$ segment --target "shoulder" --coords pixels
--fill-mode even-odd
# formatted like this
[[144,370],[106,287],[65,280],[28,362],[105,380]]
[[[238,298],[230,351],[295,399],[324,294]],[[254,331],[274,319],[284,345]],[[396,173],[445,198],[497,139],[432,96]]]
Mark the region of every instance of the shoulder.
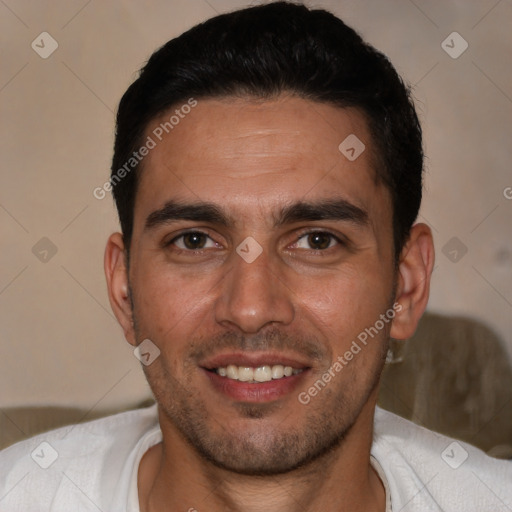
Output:
[[467,511],[498,510],[505,505],[512,508],[512,461],[499,460],[489,457],[482,451],[468,444],[428,430],[396,415],[377,407],[375,414],[374,441],[372,448],[372,454],[381,465],[389,484],[394,510],[413,511],[420,510]]
[[60,496],[84,494],[83,500],[102,500],[106,492],[112,494],[123,474],[131,470],[130,465],[134,456],[134,451],[141,438],[153,432],[158,436],[159,430],[156,405],[148,408],[126,412],[85,423],[67,426],[41,434],[13,445],[0,452],[0,509],[9,511],[14,510],[31,510],[26,508],[28,503],[38,503],[38,510],[50,510],[49,504],[54,502],[56,494]]

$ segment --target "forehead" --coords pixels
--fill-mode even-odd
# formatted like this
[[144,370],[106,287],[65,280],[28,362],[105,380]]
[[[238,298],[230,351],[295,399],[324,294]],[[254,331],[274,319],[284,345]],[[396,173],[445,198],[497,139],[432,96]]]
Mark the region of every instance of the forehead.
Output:
[[155,146],[144,159],[136,199],[134,228],[153,210],[173,199],[222,204],[233,215],[246,223],[258,216],[268,216],[269,221],[279,204],[319,199],[343,198],[368,211],[370,215],[390,217],[389,193],[383,187],[376,184],[372,142],[364,116],[356,109],[340,108],[295,97],[280,97],[274,100],[258,101],[251,99],[198,99],[195,107],[181,110],[179,104],[155,120],[148,126],[146,135],[154,140]]

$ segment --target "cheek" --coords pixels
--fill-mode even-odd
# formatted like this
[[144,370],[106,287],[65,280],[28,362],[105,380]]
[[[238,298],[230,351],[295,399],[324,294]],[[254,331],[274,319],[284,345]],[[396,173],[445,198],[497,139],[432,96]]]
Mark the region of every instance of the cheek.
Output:
[[385,310],[389,292],[386,283],[382,282],[382,271],[367,266],[362,268],[343,269],[320,281],[303,283],[303,299],[310,309],[316,313],[319,317],[328,319],[330,325],[337,325],[341,322],[345,324],[348,319],[353,319],[352,325],[358,319],[373,319]]
[[[210,275],[202,279],[195,276],[184,276],[176,272],[171,273],[168,269],[156,265],[152,265],[134,277],[134,308],[137,326],[141,336],[152,338],[161,346],[167,339],[173,339],[173,349],[178,348],[177,342],[182,339],[187,339],[198,327],[208,309],[206,297],[208,290],[214,286],[214,278]],[[169,343],[165,343],[166,348]]]
[[389,306],[388,301],[389,290],[382,278],[382,270],[367,267],[363,269],[354,269],[341,271],[331,275],[329,279],[313,282],[304,282],[300,294],[302,298],[303,310],[302,314],[307,316],[315,327],[322,331],[326,338],[332,340],[331,345],[334,352],[338,353],[343,352],[358,335],[368,327],[374,325],[382,313],[386,311]]

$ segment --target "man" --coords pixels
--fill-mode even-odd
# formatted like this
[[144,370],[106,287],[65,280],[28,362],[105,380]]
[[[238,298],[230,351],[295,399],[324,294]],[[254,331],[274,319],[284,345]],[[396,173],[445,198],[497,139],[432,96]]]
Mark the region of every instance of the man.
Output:
[[[434,257],[431,230],[414,222],[420,205],[423,161],[420,126],[408,91],[386,58],[328,12],[279,2],[218,16],[176,38],[156,52],[123,97],[119,106],[111,182],[123,232],[111,235],[104,256],[110,302],[129,343],[136,347],[157,406],[51,432],[11,447],[1,454],[0,510],[205,511],[490,511],[512,509],[512,466],[490,458],[477,449],[433,433],[377,408],[378,385],[390,338],[410,338],[426,306]],[[36,466],[29,454],[39,449],[58,454],[45,470]]]

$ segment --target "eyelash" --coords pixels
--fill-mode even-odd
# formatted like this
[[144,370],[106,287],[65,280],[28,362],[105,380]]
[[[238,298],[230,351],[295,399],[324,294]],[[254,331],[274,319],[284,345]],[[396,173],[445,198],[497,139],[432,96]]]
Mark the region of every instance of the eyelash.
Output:
[[[331,239],[336,241],[338,246],[346,245],[344,241],[338,236],[328,231],[318,230],[307,230],[300,233],[298,239],[296,243],[303,238],[313,234],[320,234],[329,236]],[[324,253],[331,249],[333,249],[335,246],[331,247],[324,249],[309,249],[309,251],[317,253]]]
[[[302,239],[312,234],[318,234],[327,235],[336,241],[339,246],[343,246],[347,244],[339,237],[328,231],[316,230],[308,230],[300,233],[297,240],[294,245],[298,243]],[[213,241],[207,232],[195,230],[183,232],[164,244],[167,247],[172,246],[178,240],[183,238],[184,236],[193,234],[198,235],[203,235]],[[199,254],[208,249],[199,249],[195,250],[191,249],[183,249],[178,247],[176,252],[185,252],[195,254],[193,253]],[[335,247],[328,247],[325,249],[308,249],[309,251],[317,254],[326,252]]]

